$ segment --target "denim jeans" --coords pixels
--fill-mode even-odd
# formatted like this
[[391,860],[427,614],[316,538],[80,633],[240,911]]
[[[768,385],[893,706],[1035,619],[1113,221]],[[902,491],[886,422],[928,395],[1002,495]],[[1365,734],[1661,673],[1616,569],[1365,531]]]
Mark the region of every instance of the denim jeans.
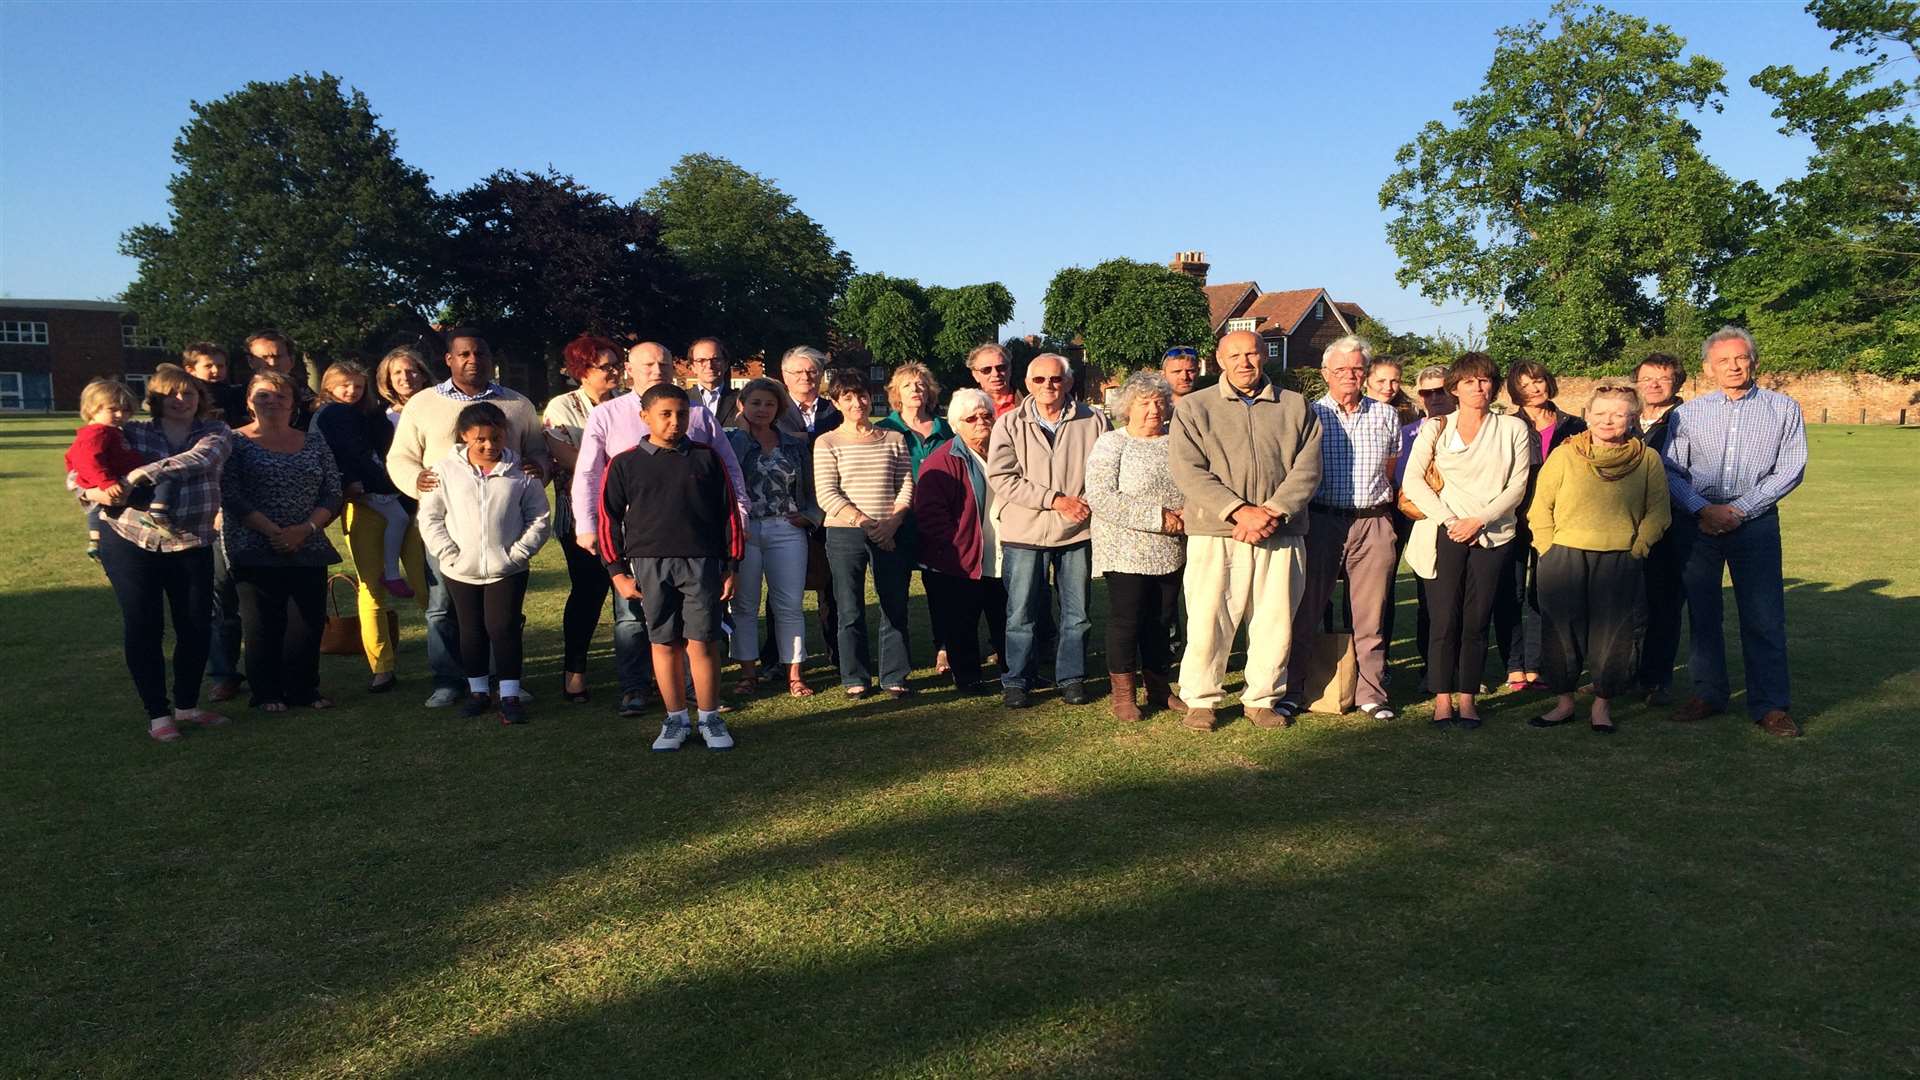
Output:
[[220,682],[236,680],[243,674],[240,659],[242,635],[238,596],[231,570],[225,559],[224,545],[217,537],[212,546],[212,599],[209,648],[206,670],[207,677]]
[[1004,687],[1028,689],[1037,670],[1036,643],[1038,626],[1053,594],[1057,594],[1060,609],[1054,671],[1054,682],[1063,684],[1085,678],[1086,643],[1090,628],[1088,605],[1090,586],[1090,543],[1084,542],[1070,546],[1044,549],[1005,547],[1002,552],[1002,570],[1008,598]]
[[[111,528],[104,528],[101,540],[101,562],[123,614],[123,649],[128,669],[148,719],[170,715],[172,707],[197,708],[209,638],[213,561],[207,547],[171,553],[151,552],[131,543]],[[165,615],[170,609],[174,633],[172,701],[168,698],[167,665],[164,650]]]
[[460,644],[457,617],[437,559],[429,552],[426,556],[428,575],[428,590],[424,618],[426,624],[428,664],[435,685],[464,692],[467,686],[460,657]]
[[651,647],[642,602],[621,597],[616,591],[612,597],[613,625],[616,670],[622,694],[647,691],[654,684]]
[[1691,632],[1690,672],[1696,696],[1715,706],[1724,706],[1730,697],[1723,624],[1723,569],[1731,572],[1744,663],[1749,715],[1756,721],[1772,710],[1789,710],[1789,681],[1779,514],[1771,512],[1747,521],[1730,533],[1714,537],[1700,533],[1696,521],[1682,513],[1674,524],[1674,535],[1684,550],[1684,575]]
[[867,685],[872,659],[866,622],[865,596],[866,570],[871,565],[881,616],[879,685],[890,688],[907,686],[910,671],[908,631],[908,591],[912,566],[907,555],[898,549],[886,552],[870,542],[862,528],[831,527],[826,530],[826,547],[838,613],[839,668],[843,687]]

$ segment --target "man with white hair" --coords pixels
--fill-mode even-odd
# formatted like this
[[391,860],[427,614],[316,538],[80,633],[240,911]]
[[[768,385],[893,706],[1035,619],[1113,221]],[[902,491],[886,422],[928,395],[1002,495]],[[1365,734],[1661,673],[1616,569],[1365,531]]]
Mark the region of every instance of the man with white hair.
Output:
[[[602,484],[610,459],[645,442],[650,432],[641,410],[641,396],[652,386],[672,380],[672,352],[657,342],[642,342],[629,349],[625,368],[632,393],[614,397],[594,407],[585,424],[571,488],[577,545],[586,551],[597,552]],[[642,716],[652,675],[652,654],[640,601],[613,596],[616,669],[621,683],[620,716]],[[742,530],[746,527],[750,502],[733,446],[712,414],[704,406],[690,404],[686,435],[689,440],[711,447],[722,463],[733,493]]]
[[1016,387],[1012,384],[1011,361],[1006,349],[998,344],[990,342],[973,347],[966,359],[967,367],[978,388],[993,402],[996,419],[1018,406],[1020,399]]
[[1781,540],[1777,503],[1801,483],[1809,456],[1802,414],[1793,398],[1754,385],[1758,351],[1749,332],[1729,325],[1709,336],[1703,346],[1703,384],[1716,388],[1674,409],[1664,455],[1674,513],[1673,529],[1680,547],[1691,632],[1690,670],[1695,694],[1674,713],[1675,721],[1697,721],[1725,710],[1730,697],[1723,629],[1722,580],[1729,570],[1737,605],[1749,715],[1768,734],[1793,738],[1802,732],[1790,716]]
[[[782,355],[779,374],[792,406],[775,423],[779,430],[808,439],[809,447],[822,435],[840,426],[844,419],[838,408],[821,393],[827,353],[810,346],[797,344]],[[824,528],[809,529],[806,586],[815,595],[817,618],[829,665],[838,668],[838,606],[834,598],[829,565],[824,545]],[[762,651],[764,655],[774,655],[773,626],[770,606],[765,621],[768,635]]]
[[1002,699],[1007,709],[1027,708],[1039,665],[1035,647],[1040,616],[1057,594],[1059,609],[1054,677],[1065,703],[1082,706],[1091,700],[1084,687],[1091,568],[1089,507],[1085,499],[1086,462],[1097,440],[1109,427],[1105,416],[1073,398],[1071,374],[1065,357],[1047,352],[1034,358],[1027,367],[1028,398],[995,421],[987,456],[987,479],[1000,506],[999,533],[1008,606]]
[[1366,395],[1366,382],[1372,363],[1371,344],[1351,334],[1334,342],[1323,352],[1322,371],[1329,391],[1311,405],[1319,424],[1321,476],[1310,503],[1310,522],[1305,544],[1305,581],[1294,623],[1287,695],[1274,707],[1288,721],[1302,711],[1307,661],[1337,577],[1346,576],[1357,674],[1356,704],[1360,712],[1378,721],[1394,719],[1385,688],[1387,642],[1382,630],[1382,613],[1397,563],[1392,477],[1400,440],[1399,415],[1392,405]]
[[1176,408],[1169,449],[1170,473],[1186,499],[1187,558],[1183,585],[1188,613],[1188,641],[1180,671],[1180,695],[1190,708],[1183,722],[1190,730],[1213,731],[1229,654],[1241,621],[1249,620],[1249,641],[1242,701],[1248,721],[1262,728],[1285,727],[1288,721],[1272,707],[1286,689],[1293,621],[1304,579],[1303,539],[1308,529],[1308,503],[1321,477],[1321,442],[1316,416],[1299,393],[1276,386],[1263,375],[1260,338],[1248,330],[1223,336],[1215,352],[1222,374],[1215,386],[1187,395]]

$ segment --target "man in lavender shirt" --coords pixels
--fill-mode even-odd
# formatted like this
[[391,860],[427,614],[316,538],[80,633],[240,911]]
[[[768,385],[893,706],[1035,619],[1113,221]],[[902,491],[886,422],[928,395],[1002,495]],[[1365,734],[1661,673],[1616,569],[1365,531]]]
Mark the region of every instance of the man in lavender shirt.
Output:
[[[628,350],[626,370],[631,393],[612,398],[593,408],[584,427],[571,489],[577,545],[596,554],[602,484],[610,459],[645,442],[650,431],[640,412],[640,396],[650,387],[670,380],[673,356],[663,344],[645,341]],[[652,673],[651,653],[640,603],[613,596],[616,665],[621,685],[620,715],[642,716]],[[690,406],[687,438],[711,447],[721,459],[734,493],[741,527],[745,529],[750,505],[739,464],[729,441],[711,412],[701,405]]]

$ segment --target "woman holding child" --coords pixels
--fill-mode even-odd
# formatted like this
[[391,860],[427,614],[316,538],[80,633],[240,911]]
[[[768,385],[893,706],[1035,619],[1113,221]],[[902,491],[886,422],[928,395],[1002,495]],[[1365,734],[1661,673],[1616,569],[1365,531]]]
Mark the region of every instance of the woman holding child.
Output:
[[[228,719],[198,707],[211,629],[214,519],[219,506],[222,469],[231,448],[228,425],[208,416],[213,406],[192,377],[176,365],[162,364],[149,379],[145,404],[150,420],[129,420],[120,426],[127,445],[149,461],[126,475],[127,488],[139,487],[143,480],[169,479],[174,488],[164,530],[130,513],[104,519],[99,556],[123,615],[123,648],[128,669],[149,720],[148,734],[158,742],[178,742],[182,723],[215,728]],[[127,495],[97,488],[83,488],[81,497],[101,507],[125,503]],[[170,610],[174,635],[172,698],[169,702],[164,639]]]

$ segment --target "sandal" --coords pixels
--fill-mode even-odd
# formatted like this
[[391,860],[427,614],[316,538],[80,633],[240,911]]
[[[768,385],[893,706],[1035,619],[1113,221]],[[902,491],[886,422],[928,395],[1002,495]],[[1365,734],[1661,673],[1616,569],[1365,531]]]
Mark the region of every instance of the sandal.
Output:
[[149,735],[152,739],[164,743],[172,743],[182,740],[182,735],[171,719],[158,719],[154,722],[150,722]]
[[814,692],[802,679],[789,679],[789,696],[796,698],[804,698],[814,696]]
[[231,719],[221,714],[197,708],[176,711],[175,721],[190,723],[203,728],[213,728],[225,726],[231,723]]
[[864,684],[859,685],[849,686],[843,688],[847,697],[855,699],[863,699],[869,694],[869,687]]
[[288,712],[288,707],[285,702],[275,701],[260,703],[254,706],[264,712],[277,714]]
[[1390,706],[1383,704],[1365,704],[1358,706],[1358,711],[1376,721],[1391,721],[1397,718],[1397,713]]
[[915,695],[915,691],[907,686],[902,685],[884,687],[885,692],[893,699],[897,700],[909,698]]
[[740,697],[751,697],[758,691],[760,684],[758,676],[744,676],[731,688],[734,695]]
[[315,709],[331,709],[335,704],[331,699],[324,696],[316,696],[314,699],[307,703],[307,707]]

